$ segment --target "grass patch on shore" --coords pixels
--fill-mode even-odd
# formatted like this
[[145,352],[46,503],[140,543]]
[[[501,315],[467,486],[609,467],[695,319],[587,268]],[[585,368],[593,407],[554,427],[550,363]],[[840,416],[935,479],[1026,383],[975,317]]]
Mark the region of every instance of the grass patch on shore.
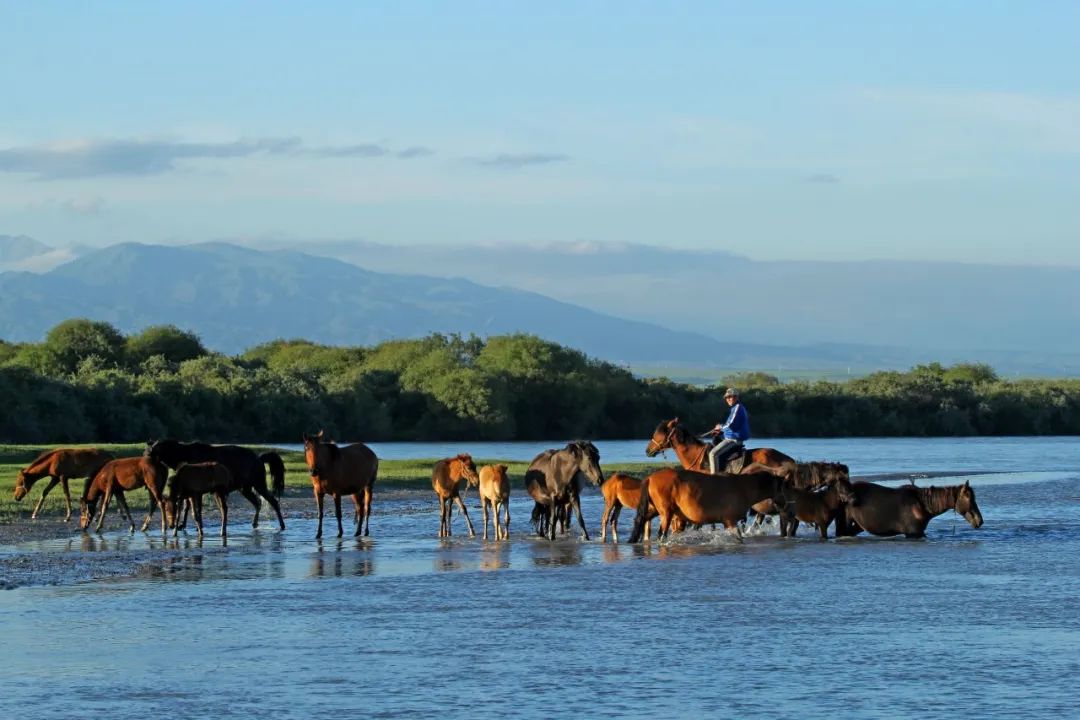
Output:
[[[35,445],[0,445],[0,523],[29,518],[44,488],[49,482],[48,478],[39,479],[21,502],[16,502],[13,497],[17,474],[42,452],[54,447]],[[431,471],[438,458],[401,460],[380,459],[378,477],[375,488],[377,498],[380,489],[400,489],[431,490]],[[270,447],[251,446],[256,453],[272,450],[280,454],[286,466],[286,497],[310,497],[312,492],[309,472],[302,453]],[[492,458],[473,458],[478,468],[486,464],[502,463],[508,465],[512,495],[524,494],[522,478],[528,466],[528,462],[515,462]],[[665,465],[654,463],[601,463],[606,475],[619,470],[641,477]],[[145,445],[139,444],[67,445],[63,447],[96,447],[108,451],[118,458],[142,455]],[[62,516],[65,505],[62,487],[58,485],[50,493],[42,510],[42,516]],[[73,509],[73,519],[77,519],[85,479],[75,479],[69,482]],[[145,511],[149,503],[148,493],[141,489],[127,494],[127,499],[133,513],[138,509]]]

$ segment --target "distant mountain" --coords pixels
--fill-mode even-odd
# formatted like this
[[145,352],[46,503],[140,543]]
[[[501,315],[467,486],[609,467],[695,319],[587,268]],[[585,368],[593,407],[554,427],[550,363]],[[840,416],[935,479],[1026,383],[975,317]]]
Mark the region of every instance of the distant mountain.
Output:
[[0,337],[10,341],[39,341],[54,324],[75,316],[107,321],[128,334],[152,324],[171,323],[198,333],[209,347],[233,353],[275,338],[303,338],[329,344],[371,344],[393,338],[419,337],[434,332],[474,333],[486,335],[527,331],[598,357],[619,362],[696,362],[702,359],[736,365],[751,357],[799,354],[796,350],[739,343],[722,343],[695,333],[671,331],[658,325],[615,318],[529,292],[488,287],[465,280],[371,272],[341,261],[289,251],[258,251],[220,242],[182,247],[124,244],[95,251],[46,273],[0,273]]
[[[690,250],[630,244],[589,242],[540,245],[492,245],[400,247],[361,241],[315,241],[291,244],[308,252],[349,261],[373,270],[392,272],[415,265],[418,257],[442,274],[518,287],[596,310],[730,341],[762,345],[812,347],[812,355],[827,353],[845,355],[853,365],[882,363],[885,367],[902,360],[987,361],[1011,373],[1080,374],[1080,267],[1005,266],[984,264],[881,261],[865,262],[758,262],[721,250]],[[263,247],[288,241],[248,241]]]
[[54,248],[27,236],[0,235],[0,272],[9,271],[21,271],[44,272],[69,261],[86,251],[83,247],[63,248]]

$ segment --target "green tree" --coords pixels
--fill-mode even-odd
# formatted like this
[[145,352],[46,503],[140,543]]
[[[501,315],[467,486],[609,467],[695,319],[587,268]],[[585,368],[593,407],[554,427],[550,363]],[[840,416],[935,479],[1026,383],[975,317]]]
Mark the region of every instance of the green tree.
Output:
[[169,362],[177,364],[209,354],[199,338],[195,333],[182,330],[174,325],[157,325],[148,327],[139,333],[128,337],[126,341],[126,353],[129,362],[135,366],[153,356],[162,356]]
[[105,364],[110,366],[119,364],[123,358],[125,341],[123,335],[109,323],[80,318],[63,321],[50,330],[43,345],[46,357],[46,372],[53,374],[73,373],[84,359],[95,355]]

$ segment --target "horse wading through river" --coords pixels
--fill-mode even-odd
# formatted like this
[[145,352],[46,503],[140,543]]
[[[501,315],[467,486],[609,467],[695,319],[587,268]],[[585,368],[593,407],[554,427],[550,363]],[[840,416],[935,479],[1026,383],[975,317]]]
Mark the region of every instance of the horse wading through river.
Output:
[[305,460],[310,471],[319,518],[316,538],[321,538],[324,512],[324,495],[329,494],[333,497],[338,528],[337,537],[342,537],[341,498],[345,493],[351,495],[354,503],[355,536],[368,536],[373,488],[378,472],[378,458],[368,446],[360,442],[340,447],[332,441],[322,441],[323,430],[313,436],[303,435]]
[[560,505],[570,504],[577,515],[584,539],[590,539],[581,511],[579,497],[582,478],[594,485],[600,486],[604,480],[599,461],[599,452],[593,443],[586,441],[573,441],[564,448],[547,450],[536,456],[525,473],[525,488],[538,504],[546,506],[549,519],[547,530],[549,539],[554,540]]

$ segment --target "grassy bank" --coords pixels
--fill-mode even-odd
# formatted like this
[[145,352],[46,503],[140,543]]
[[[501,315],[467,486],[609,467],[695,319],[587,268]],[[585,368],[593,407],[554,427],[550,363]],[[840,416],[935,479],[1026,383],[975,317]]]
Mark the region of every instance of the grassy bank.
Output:
[[[0,445],[0,522],[10,522],[21,518],[28,519],[42,491],[49,481],[46,477],[38,480],[27,497],[20,502],[14,501],[13,494],[17,473],[31,462],[37,455],[51,447],[33,445]],[[376,494],[381,490],[394,489],[430,490],[431,470],[437,458],[410,460],[380,460]],[[311,496],[310,477],[302,452],[253,447],[257,453],[272,449],[281,455],[286,466],[286,497]],[[477,466],[501,462],[508,465],[513,495],[523,493],[521,479],[527,467],[527,463],[488,458],[475,458]],[[603,464],[605,473],[620,471],[642,476],[663,465],[652,463]],[[142,455],[144,444],[99,444],[92,446],[107,450],[117,458]],[[53,516],[63,515],[64,497],[61,486],[56,486],[48,496],[42,514]],[[147,508],[149,495],[141,489],[127,495],[131,510]],[[78,514],[78,503],[83,491],[84,480],[78,479],[69,483],[72,497],[73,513]],[[66,447],[91,447],[91,445],[66,445]]]

